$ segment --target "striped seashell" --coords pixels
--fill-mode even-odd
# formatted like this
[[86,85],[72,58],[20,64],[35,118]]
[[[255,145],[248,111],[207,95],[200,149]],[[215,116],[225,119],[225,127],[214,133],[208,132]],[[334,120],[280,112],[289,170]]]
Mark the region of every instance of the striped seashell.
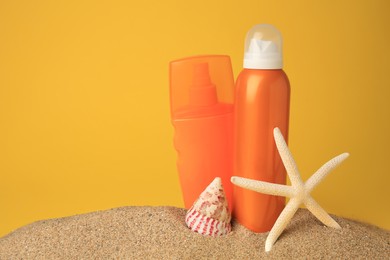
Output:
[[188,211],[186,215],[185,221],[188,227],[193,231],[204,235],[215,236],[227,235],[231,230],[231,214],[228,208],[228,204],[225,195],[220,178],[216,177],[213,181],[201,194],[198,199]]

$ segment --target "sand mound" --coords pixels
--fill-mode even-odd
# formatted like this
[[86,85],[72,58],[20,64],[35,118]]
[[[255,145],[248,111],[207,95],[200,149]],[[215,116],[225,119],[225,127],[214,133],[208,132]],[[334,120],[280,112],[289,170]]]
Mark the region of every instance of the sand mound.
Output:
[[187,259],[191,258],[200,259],[249,259],[268,258],[272,259],[295,258],[304,258],[387,259],[390,255],[390,232],[377,227],[338,217],[334,217],[343,229],[337,230],[325,227],[318,221],[306,209],[300,209],[284,232],[276,242],[271,252],[265,254],[264,245],[267,233],[257,234],[249,231],[241,225],[233,222],[232,232],[226,236],[215,238],[202,236],[189,230],[185,225],[184,220],[186,211],[180,208],[170,207],[125,207],[57,219],[39,221],[23,227],[5,236],[0,239],[0,259],[105,259],[111,258],[130,259]]

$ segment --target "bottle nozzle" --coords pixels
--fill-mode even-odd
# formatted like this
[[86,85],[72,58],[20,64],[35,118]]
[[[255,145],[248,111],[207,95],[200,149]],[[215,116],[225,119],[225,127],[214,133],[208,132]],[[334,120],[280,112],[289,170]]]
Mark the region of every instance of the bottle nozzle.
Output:
[[206,62],[204,63],[199,63],[194,65],[193,83],[190,89],[190,104],[196,106],[207,106],[216,104],[218,102],[217,97],[216,86],[212,82],[210,76],[208,63]]
[[261,24],[255,26],[248,32],[246,40],[245,52],[244,59],[244,68],[257,69],[280,69],[283,67],[282,56],[282,38],[280,33],[274,26],[266,24]]
[[208,63],[199,63],[194,66],[193,85],[193,87],[206,87],[212,85],[212,84],[209,73]]

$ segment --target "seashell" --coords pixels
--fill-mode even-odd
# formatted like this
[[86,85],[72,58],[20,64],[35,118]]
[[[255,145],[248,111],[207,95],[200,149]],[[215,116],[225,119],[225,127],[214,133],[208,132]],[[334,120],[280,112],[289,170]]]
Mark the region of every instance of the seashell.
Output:
[[216,177],[200,195],[193,205],[188,211],[185,218],[186,225],[193,231],[204,235],[215,236],[227,235],[231,230],[231,215],[223,188],[221,178]]

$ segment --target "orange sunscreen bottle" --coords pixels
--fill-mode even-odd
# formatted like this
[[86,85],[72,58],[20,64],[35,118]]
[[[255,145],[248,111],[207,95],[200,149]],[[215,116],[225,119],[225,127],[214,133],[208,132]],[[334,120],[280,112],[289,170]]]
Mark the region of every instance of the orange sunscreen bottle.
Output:
[[[287,141],[289,117],[290,88],[288,79],[282,68],[282,38],[280,33],[273,25],[261,24],[253,27],[247,34],[245,45],[244,68],[238,77],[236,83],[234,141],[234,175],[279,184],[286,184],[286,172],[276,147],[273,136],[273,129],[278,126]],[[266,232],[270,230],[283,209],[285,204],[285,198],[263,194],[234,186],[234,204],[233,215],[242,225],[255,232]]]
[[197,56],[178,60],[170,62],[170,84],[171,118],[175,130],[174,145],[178,155],[177,165],[184,203],[187,209],[191,207],[194,202],[205,188],[217,177],[221,178],[230,209],[232,209],[232,185],[230,181],[233,169],[233,142],[234,94],[234,82],[231,64],[229,56],[219,55]]

